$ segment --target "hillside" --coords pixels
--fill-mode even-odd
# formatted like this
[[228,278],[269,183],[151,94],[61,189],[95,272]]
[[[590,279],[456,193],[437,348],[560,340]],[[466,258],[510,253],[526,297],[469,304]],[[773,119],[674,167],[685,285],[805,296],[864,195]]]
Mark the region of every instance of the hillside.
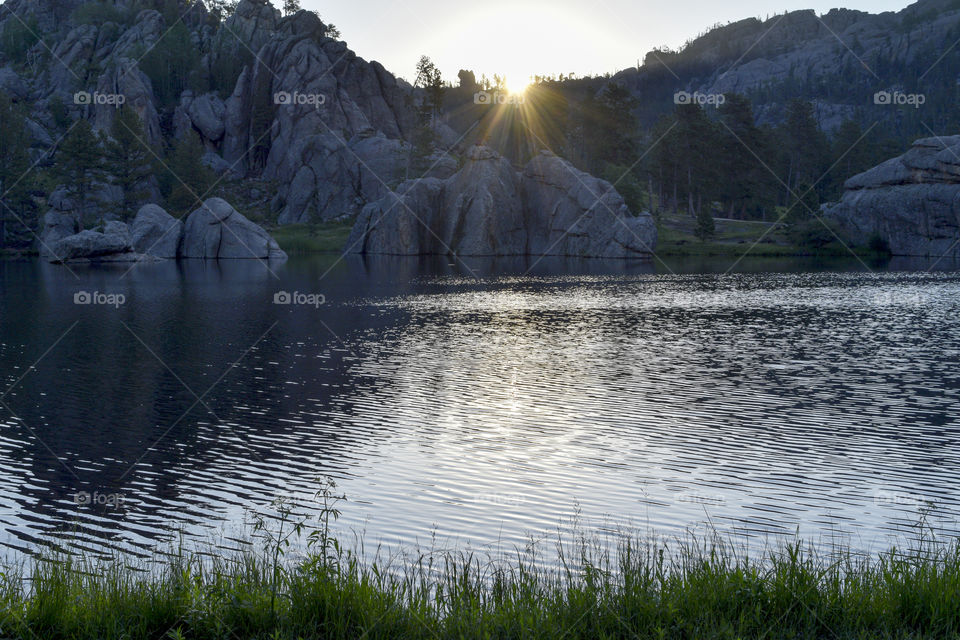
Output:
[[[751,18],[715,28],[687,43],[680,51],[649,51],[640,67],[621,71],[612,80],[624,84],[643,103],[642,118],[649,124],[672,109],[674,93],[680,89],[704,94],[741,93],[753,101],[760,123],[775,124],[784,118],[788,102],[795,97],[815,103],[816,116],[824,130],[836,130],[844,120],[855,119],[864,127],[878,120],[889,125],[894,134],[905,139],[930,135],[926,127],[938,132],[960,126],[960,116],[956,108],[960,75],[960,3],[956,0],[921,0],[901,11],[875,14],[837,8],[819,17],[812,11],[796,11],[762,20]],[[876,104],[875,93],[922,94],[925,98],[923,106]]]
[[[231,15],[208,10],[203,3],[180,0],[118,0],[114,2],[63,0],[9,0],[0,7],[0,115],[6,146],[23,146],[28,152],[0,171],[0,181],[18,185],[4,214],[7,239],[13,243],[28,241],[47,208],[78,207],[93,216],[129,218],[142,202],[160,202],[180,216],[209,194],[226,196],[251,214],[269,222],[294,223],[356,214],[362,203],[385,195],[390,182],[404,178],[409,147],[405,142],[419,125],[410,87],[375,62],[366,62],[333,36],[315,14],[304,11],[284,17],[267,0],[242,0]],[[19,128],[27,132],[24,140],[15,139]]]

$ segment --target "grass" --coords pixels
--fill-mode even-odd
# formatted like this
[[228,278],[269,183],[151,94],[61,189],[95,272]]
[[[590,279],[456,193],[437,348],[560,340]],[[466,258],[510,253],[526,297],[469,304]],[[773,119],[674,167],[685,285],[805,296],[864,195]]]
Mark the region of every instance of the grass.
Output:
[[353,225],[353,220],[307,224],[301,224],[287,225],[274,228],[270,232],[284,251],[291,255],[318,253],[339,253],[343,251]]
[[[626,535],[613,549],[581,535],[555,541],[559,563],[544,563],[534,548],[486,558],[465,551],[431,552],[362,561],[330,535],[330,520],[338,516],[332,482],[319,493],[323,502],[319,524],[311,528],[306,517],[282,507],[276,519],[256,521],[256,544],[233,556],[175,553],[158,564],[81,560],[59,555],[5,570],[0,581],[0,638],[45,639],[316,639],[609,638],[676,639],[952,638],[960,635],[960,544],[943,544],[922,533],[909,551],[894,550],[873,557],[833,547],[828,554],[800,543],[790,543],[756,558],[715,534],[707,538],[658,543]],[[284,557],[296,537],[306,537],[308,554],[295,561]]]
[[[783,226],[761,221],[749,221],[715,218],[715,233],[709,240],[703,241],[696,237],[694,231],[696,223],[693,217],[683,212],[674,213],[667,211],[661,213],[658,228],[659,235],[656,253],[660,256],[704,256],[739,257],[748,252],[751,257],[797,257],[810,256],[833,257],[849,257],[851,253],[847,246],[833,238],[832,234],[824,229],[817,228],[830,242],[816,247],[799,245],[787,232]],[[876,257],[876,253],[864,248],[853,248],[856,254],[865,257]]]

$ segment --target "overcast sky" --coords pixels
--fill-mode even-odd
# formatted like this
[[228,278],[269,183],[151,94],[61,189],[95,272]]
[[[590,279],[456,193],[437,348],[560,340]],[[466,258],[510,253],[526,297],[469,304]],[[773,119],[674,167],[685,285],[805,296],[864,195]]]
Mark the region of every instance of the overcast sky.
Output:
[[[612,72],[631,66],[653,47],[667,45],[675,48],[715,24],[751,17],[764,18],[788,10],[811,8],[822,14],[838,4],[838,0],[818,1],[782,0],[791,4],[776,4],[754,0],[662,0],[654,3],[640,0],[490,0],[482,3],[459,0],[355,0],[351,2],[325,2],[321,0],[301,0],[304,8],[316,11],[327,21],[335,23],[352,49],[363,58],[380,61],[393,73],[411,80],[417,59],[423,54],[429,55],[442,70],[446,79],[455,81],[457,70],[464,68],[491,75],[496,72],[507,75],[512,84],[522,84],[530,74],[575,73],[579,75]],[[899,10],[912,3],[906,0],[843,0],[843,7],[873,12]]]

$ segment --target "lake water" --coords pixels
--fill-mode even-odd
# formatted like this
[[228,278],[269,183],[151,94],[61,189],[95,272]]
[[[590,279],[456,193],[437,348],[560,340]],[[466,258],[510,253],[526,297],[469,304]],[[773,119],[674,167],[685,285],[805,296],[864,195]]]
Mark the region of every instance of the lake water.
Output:
[[[258,262],[202,263],[64,268],[33,262],[0,262],[0,544],[13,556],[53,541],[76,548],[146,552],[181,535],[198,542],[232,535],[277,496],[309,499],[318,476],[334,476],[348,498],[338,527],[363,534],[366,544],[410,545],[437,537],[443,544],[510,545],[552,533],[576,514],[591,528],[632,526],[672,536],[708,521],[718,530],[759,537],[800,532],[807,540],[843,536],[861,549],[876,549],[910,528],[926,509],[935,528],[955,536],[960,495],[960,274],[941,264],[928,273],[924,261],[865,267],[858,262],[743,261],[728,275],[729,260],[663,264],[513,260],[381,259],[310,257],[267,268]],[[274,304],[280,291],[303,303],[323,304]]]

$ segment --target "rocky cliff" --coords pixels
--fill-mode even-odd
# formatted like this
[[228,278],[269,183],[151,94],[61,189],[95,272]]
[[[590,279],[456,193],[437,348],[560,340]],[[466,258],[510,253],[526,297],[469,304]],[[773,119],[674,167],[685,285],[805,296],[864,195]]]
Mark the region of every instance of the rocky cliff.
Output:
[[930,124],[957,100],[956,79],[960,73],[960,53],[950,46],[960,38],[960,4],[955,0],[921,0],[898,12],[872,13],[838,8],[818,16],[813,10],[791,12],[762,19],[751,18],[716,27],[689,42],[678,51],[656,50],[649,52],[641,66],[620,72],[613,77],[651,105],[647,115],[651,118],[672,108],[674,93],[680,90],[703,95],[737,92],[752,98],[759,121],[774,124],[782,119],[787,102],[798,97],[814,103],[821,126],[829,131],[849,118],[868,124],[878,120],[891,123],[896,130],[921,131],[916,107],[874,101],[875,94],[885,92],[891,95],[922,93],[926,98],[924,116]]
[[[0,33],[23,38],[24,51],[4,47],[0,57],[0,90],[30,106],[30,124],[35,156],[48,151],[59,136],[57,118],[88,118],[100,132],[108,132],[118,110],[113,96],[122,96],[124,106],[132,106],[143,121],[147,142],[162,156],[163,145],[188,134],[198,135],[207,151],[204,161],[219,172],[273,182],[278,187],[272,210],[280,222],[298,222],[356,214],[363,203],[383,196],[384,184],[404,178],[409,147],[404,144],[416,123],[410,87],[376,63],[360,59],[341,42],[326,36],[327,28],[316,15],[305,10],[284,18],[267,0],[242,0],[229,18],[219,22],[199,1],[123,0],[84,3],[73,0],[8,0],[0,8]],[[365,178],[364,168],[391,154],[396,160],[379,165],[382,182]],[[150,78],[154,58],[171,71],[169,76]]]
[[860,244],[866,244],[873,235],[886,240],[895,255],[914,256],[946,256],[960,259],[960,136],[924,138],[915,142],[909,151],[847,181],[842,199],[838,204],[826,208],[826,214],[837,220],[848,234]]

